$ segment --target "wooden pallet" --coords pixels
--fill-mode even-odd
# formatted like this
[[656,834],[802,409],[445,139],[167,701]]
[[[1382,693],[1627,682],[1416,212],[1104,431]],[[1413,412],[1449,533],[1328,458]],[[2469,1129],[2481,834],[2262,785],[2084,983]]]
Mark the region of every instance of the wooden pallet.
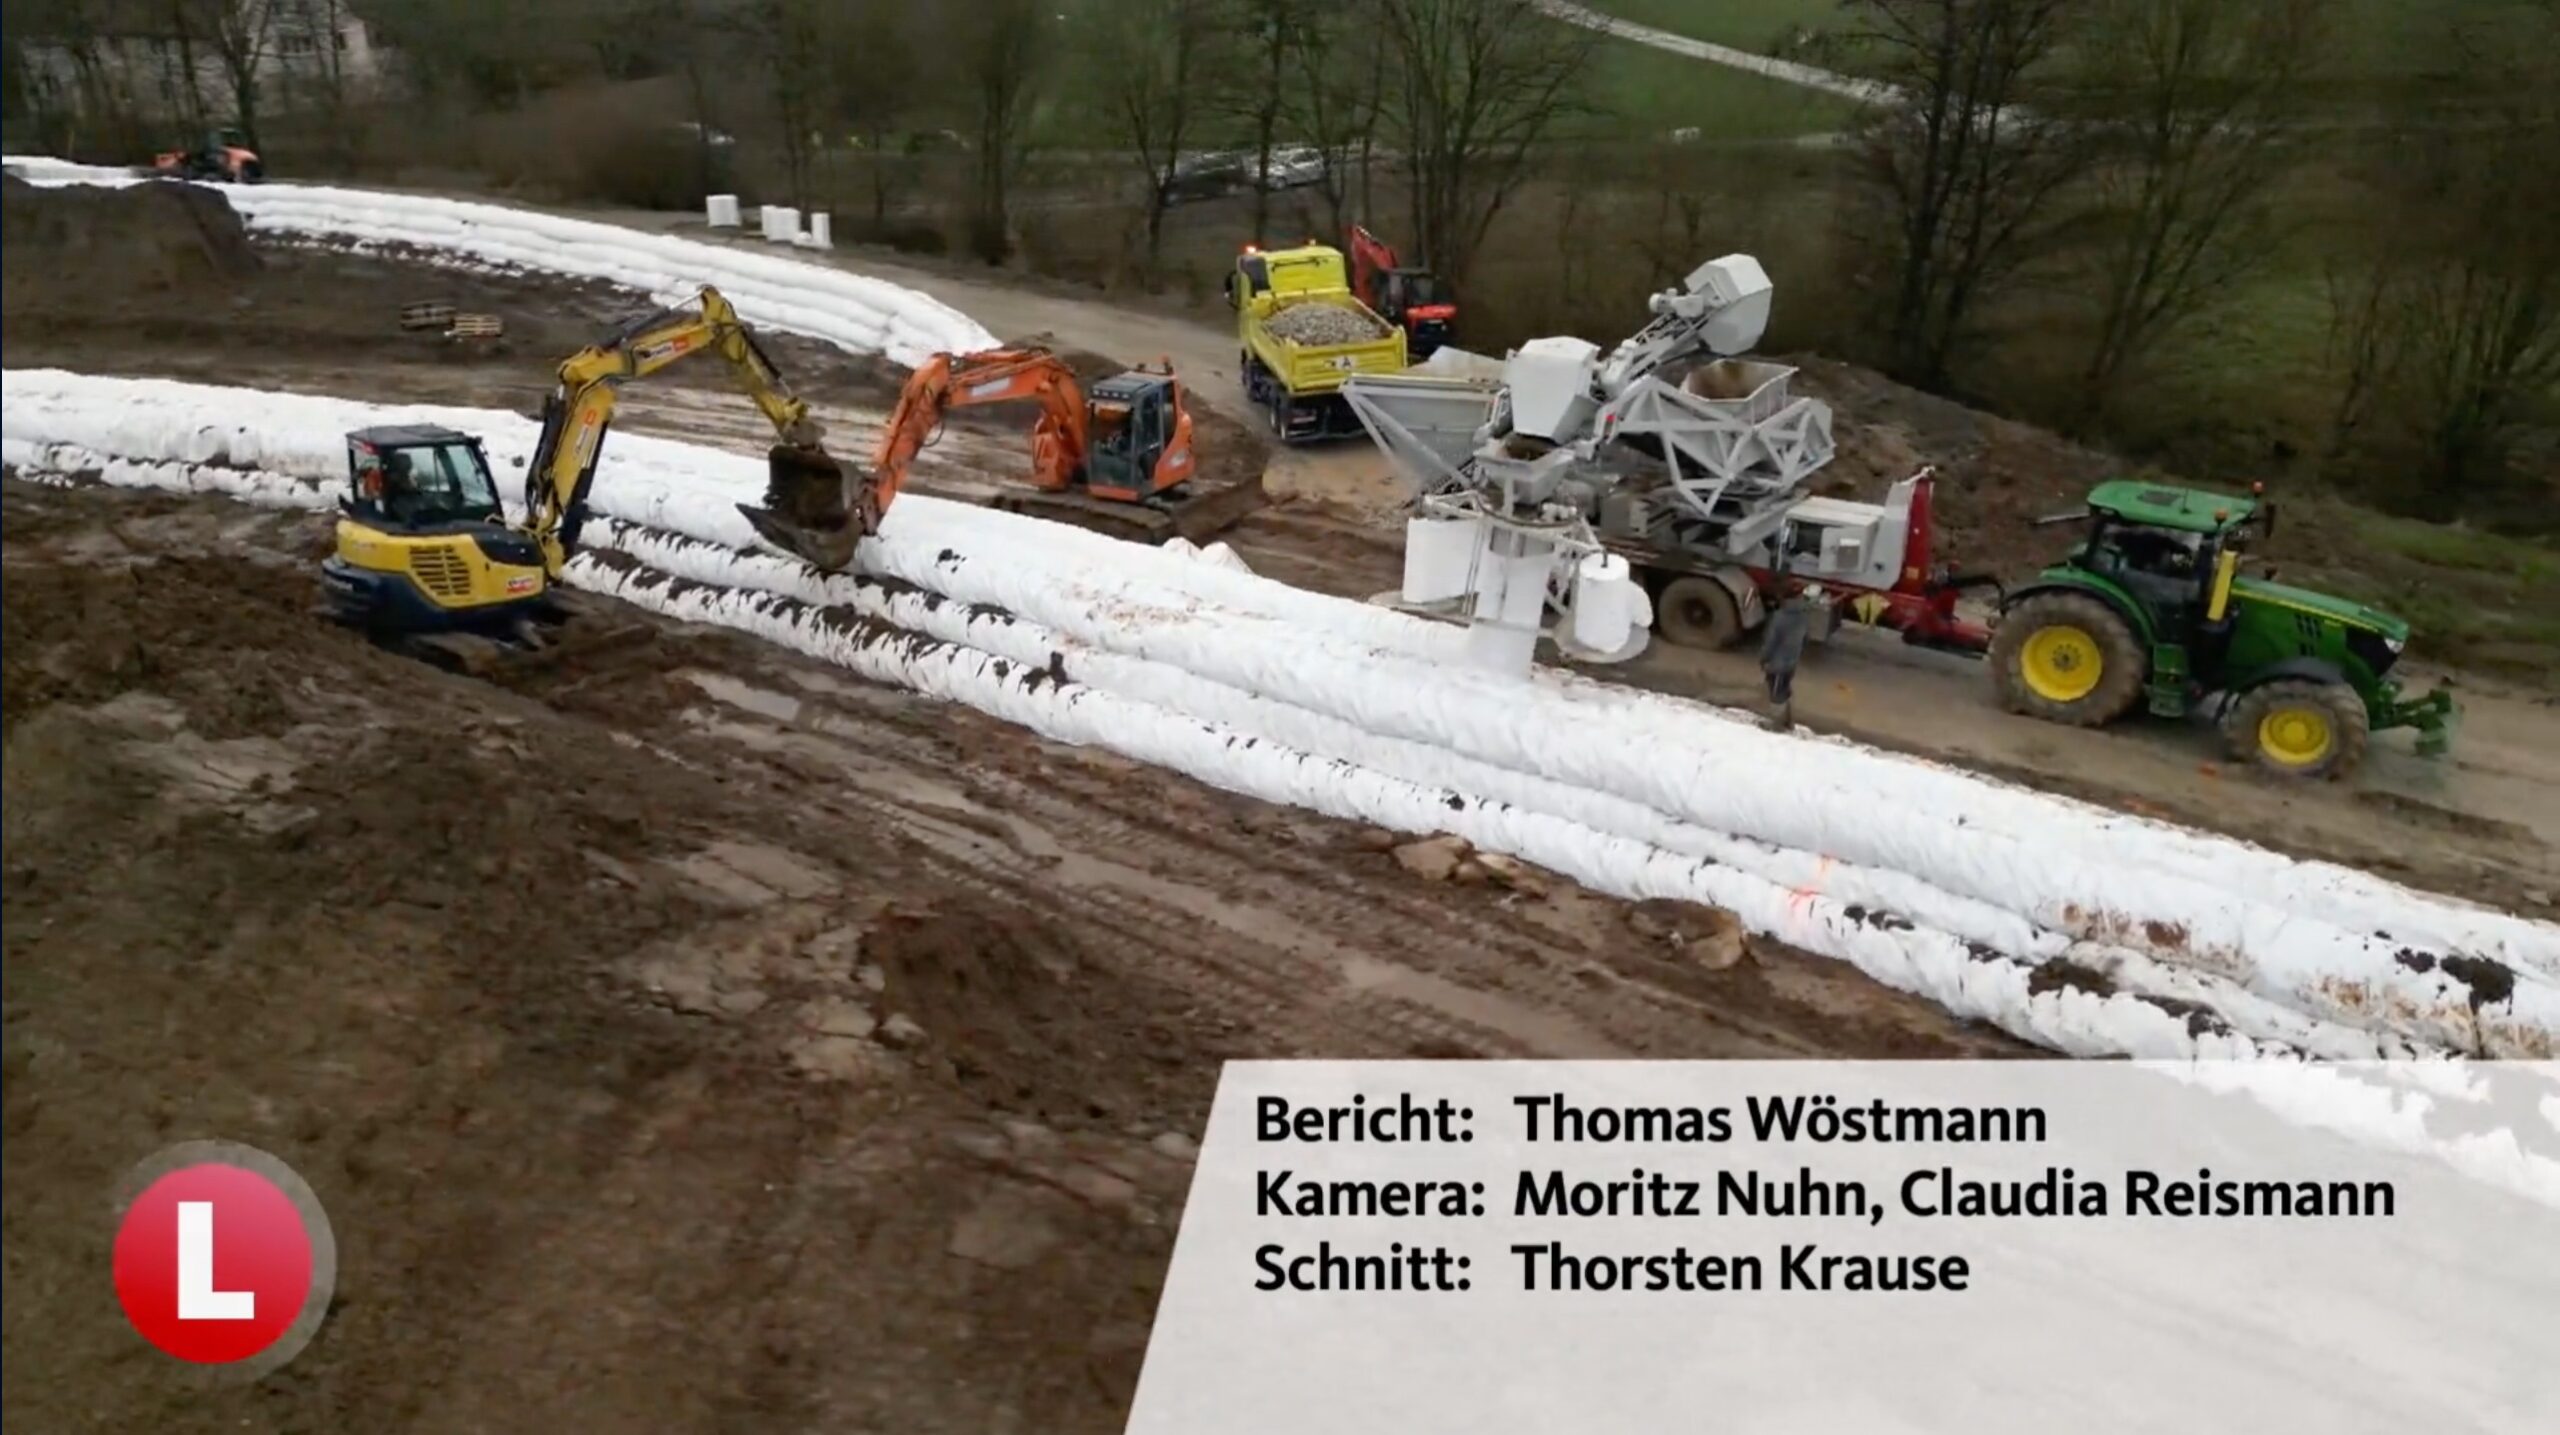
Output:
[[455,306],[447,301],[420,301],[406,304],[401,309],[399,322],[402,330],[446,332],[457,317]]
[[446,339],[462,341],[493,341],[504,337],[504,321],[497,315],[482,313],[462,313],[454,315],[445,331]]

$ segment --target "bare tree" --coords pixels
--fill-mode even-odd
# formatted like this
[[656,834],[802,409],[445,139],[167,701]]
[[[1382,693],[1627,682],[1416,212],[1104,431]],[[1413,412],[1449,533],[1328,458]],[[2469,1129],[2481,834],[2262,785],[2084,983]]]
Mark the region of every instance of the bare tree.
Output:
[[842,8],[830,47],[834,62],[836,116],[860,139],[866,155],[871,218],[875,228],[886,222],[901,173],[890,142],[893,131],[914,112],[920,86],[916,49],[909,28],[915,17],[903,0],[858,0]]
[[2560,409],[2560,0],[2536,0],[2452,33],[2469,100],[2451,113],[2401,114],[2379,159],[2371,265],[2360,278],[2332,288],[2342,387],[2330,452],[2332,471],[2398,508],[2437,520],[2498,507],[2547,513],[2554,483],[2517,462],[2517,441],[2538,415],[2547,424]]
[[346,0],[298,0],[315,43],[315,51],[294,77],[295,92],[288,100],[313,107],[322,121],[323,144],[331,161],[342,168],[354,165],[359,145],[359,124],[341,35],[352,16]]
[[1493,221],[1528,173],[1532,150],[1576,104],[1576,90],[1595,41],[1592,31],[1556,24],[1531,0],[1378,0],[1372,8],[1389,67],[1382,99],[1390,140],[1405,151],[1411,187],[1412,240],[1419,258],[1455,285],[1461,286]]
[[1362,6],[1341,6],[1337,0],[1223,0],[1238,42],[1227,113],[1243,120],[1252,137],[1253,206],[1251,228],[1256,241],[1269,239],[1273,162],[1286,128],[1304,124],[1305,47],[1311,42],[1322,47],[1328,34],[1365,13]]
[[1370,154],[1374,151],[1381,105],[1382,47],[1360,43],[1362,12],[1311,6],[1288,33],[1285,117],[1324,156],[1319,182],[1333,234],[1343,234],[1355,212],[1367,219],[1365,184]]
[[2094,125],[2100,151],[2090,169],[2104,239],[2097,283],[2097,327],[2081,378],[2081,418],[2096,421],[2135,363],[2261,265],[2271,252],[2274,185],[2296,159],[2303,78],[2318,62],[2330,0],[2097,0],[2085,49],[2103,68],[2074,108]]
[[1196,133],[1226,17],[1218,0],[1114,0],[1097,8],[1079,28],[1100,122],[1145,178],[1145,268],[1152,275],[1160,259],[1163,226],[1184,144]]
[[1848,40],[1876,58],[1879,76],[1902,90],[1902,103],[1876,109],[1861,139],[1861,191],[1872,204],[1857,206],[1851,241],[1879,247],[1884,262],[1879,307],[1885,363],[1897,376],[1924,386],[1942,386],[1981,309],[2046,245],[2060,192],[2078,174],[2080,131],[2029,108],[2065,37],[2066,22],[2083,0],[1848,0],[1857,22]]
[[20,0],[6,9],[8,32],[24,66],[22,81],[28,111],[50,143],[69,151],[91,136],[82,121],[108,132],[109,142],[129,147],[138,141],[140,123],[129,88],[117,84],[113,67],[106,63],[100,0]]
[[976,174],[970,224],[972,249],[989,263],[1001,263],[1011,253],[1011,186],[1023,159],[1042,72],[1050,56],[1053,37],[1048,32],[1052,12],[1048,0],[975,0],[952,13],[947,54],[965,91],[973,121]]
[[219,63],[228,93],[233,121],[253,148],[261,146],[258,127],[265,71],[272,58],[277,8],[270,0],[195,0],[206,35]]
[[747,0],[729,19],[769,98],[775,134],[784,163],[787,188],[794,206],[811,208],[814,149],[821,117],[831,108],[830,67],[822,29],[826,10],[823,0]]

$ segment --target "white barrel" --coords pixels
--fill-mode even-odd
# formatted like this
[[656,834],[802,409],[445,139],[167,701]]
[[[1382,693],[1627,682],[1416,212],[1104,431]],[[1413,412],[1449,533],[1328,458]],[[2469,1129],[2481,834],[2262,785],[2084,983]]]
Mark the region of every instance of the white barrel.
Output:
[[733,194],[710,195],[706,199],[706,217],[708,225],[715,228],[741,228],[740,200]]
[[1633,627],[1634,609],[1642,597],[1625,559],[1616,554],[1600,553],[1585,556],[1576,567],[1570,616],[1573,642],[1593,652],[1612,653],[1625,646]]
[[808,217],[808,227],[800,241],[807,247],[822,249],[832,248],[831,214],[824,212],[812,212]]
[[1461,597],[1469,592],[1478,551],[1482,548],[1486,529],[1479,519],[1416,517],[1407,523],[1402,598],[1409,603],[1434,603]]

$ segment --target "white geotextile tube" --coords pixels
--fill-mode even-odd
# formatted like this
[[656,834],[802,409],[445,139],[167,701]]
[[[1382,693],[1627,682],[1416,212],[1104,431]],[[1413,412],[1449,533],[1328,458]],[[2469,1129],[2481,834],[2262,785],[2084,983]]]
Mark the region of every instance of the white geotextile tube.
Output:
[[[1798,902],[1818,893],[1840,904],[1849,919],[1888,929],[1914,925],[1956,937],[1980,960],[2018,961],[2034,967],[2061,959],[2099,974],[2116,989],[2186,1011],[2203,1010],[2234,1031],[2333,1060],[2367,1060],[2423,1053],[2395,1035],[2327,1021],[2261,997],[2214,973],[2179,969],[2123,948],[2071,940],[1990,904],[1940,891],[1906,874],[1845,863],[1817,853],[1734,838],[1613,796],[1485,764],[1438,747],[1378,735],[1294,705],[1211,682],[1167,664],[1090,647],[995,608],[949,601],[933,591],[893,592],[870,580],[820,574],[793,560],[750,554],[605,519],[589,529],[589,538],[657,572],[702,585],[778,595],[1004,657],[1027,668],[1063,673],[1067,679],[1300,752],[1378,771],[1435,791],[1452,810],[1483,800],[1563,819],[1590,831],[1744,871],[1786,889]],[[1783,927],[1766,934],[1803,945],[1805,934]]]
[[[664,298],[680,297],[707,283],[719,287],[749,321],[761,327],[815,337],[856,352],[878,352],[910,367],[937,351],[972,351],[996,346],[996,337],[962,313],[915,291],[829,266],[598,222],[451,198],[284,183],[217,186],[254,235],[319,241],[358,248],[399,247],[491,266],[602,281]],[[121,172],[12,158],[33,183],[118,186],[140,181]]]
[[[1833,861],[1833,874],[1873,906],[2036,960],[2054,941],[1981,921],[1981,908],[1997,908],[2031,929],[2092,942],[2089,963],[2144,986],[2153,971],[2126,952],[2236,981],[2290,1009],[2444,1048],[2528,1057],[2549,1050],[2560,993],[2529,976],[2499,1000],[2481,1000],[2441,968],[2450,952],[2384,945],[2227,889],[2144,870],[2098,870],[2050,826],[2077,813],[2050,810],[2032,835],[2005,834],[1955,808],[1952,826],[1906,823],[1894,845],[1876,841],[1876,788],[1844,784],[1830,768],[1862,755],[1842,745],[1752,731],[1707,709],[1692,709],[1692,727],[1730,730],[1760,751],[1723,759],[1778,771],[1720,770],[1717,759],[1662,733],[1661,702],[1640,710],[1637,732],[1610,732],[1620,692],[1590,683],[1502,683],[1335,636],[1316,623],[1283,624],[1227,610],[1184,588],[1187,580],[1263,582],[1190,559],[1117,544],[1129,564],[1075,561],[1081,530],[910,496],[863,552],[863,569],[1040,623],[1063,640],[1185,674],[1170,702],[1210,721],[1245,721],[1235,703],[1257,700],[1253,722],[1295,715],[1297,742],[1318,742],[1317,719],[1389,742],[1356,758],[1431,773],[1415,747],[1452,751],[1479,786],[1489,766],[1532,784],[1504,790],[1507,801],[1532,801],[1655,843],[1663,821]],[[533,427],[511,415],[458,409],[367,409],[356,404],[131,381],[10,373],[9,434],[201,464],[247,459],[321,478],[339,471],[340,431],[393,417],[477,427],[501,462],[530,449]],[[610,452],[596,510],[729,549],[749,542],[734,502],[759,490],[754,461],[628,436]],[[1792,789],[1794,829],[1738,824],[1736,796],[1772,802],[1772,779]],[[775,581],[792,566],[731,555],[738,581]],[[2398,926],[2425,926],[2428,899],[2406,892]],[[1300,598],[1351,610],[1368,633],[1376,610],[1300,592]],[[2231,1013],[2239,1031],[2269,1031],[2265,1023]],[[2186,942],[2157,939],[2162,926],[2182,926]],[[2088,911],[2123,911],[2119,922],[2088,921]],[[1833,812],[1833,830],[1804,815]]]
[[[2473,987],[2442,970],[2445,955],[2491,958],[2528,982],[2560,985],[2560,928],[2442,897],[2413,904],[2409,890],[2340,864],[2297,860],[2260,847],[1983,778],[1960,769],[1828,739],[1832,754],[1817,765],[1802,763],[1805,737],[1771,735],[1700,706],[1548,670],[1530,681],[1566,697],[1587,720],[1605,711],[1625,724],[1619,737],[1595,732],[1585,747],[1639,753],[1653,780],[1610,789],[1749,837],[1924,875],[1946,888],[2033,911],[2038,923],[2080,938],[2282,986],[2304,974],[2264,951],[2272,922],[2282,950],[2352,948],[2347,986],[2324,977],[2323,1000],[2342,1010],[2440,1003]],[[985,347],[993,336],[949,307],[900,287],[801,261],[477,202],[295,184],[220,186],[256,231],[358,245],[394,244],[482,262],[664,291],[714,279],[753,321],[910,362],[936,349]],[[1234,613],[1261,615],[1367,647],[1452,663],[1465,644],[1462,630],[1330,598],[1174,554],[1131,555],[1128,544],[1046,523],[1037,541],[1057,560],[1086,556],[1087,590],[1122,579],[1119,602],[1146,602],[1144,585],[1161,584]],[[1444,734],[1436,712],[1419,735],[1510,766],[1517,743],[1471,723]],[[123,172],[22,155],[7,161],[38,183],[132,184]],[[744,548],[751,537],[726,504],[684,504],[690,522],[659,525]],[[2091,872],[2114,874],[2105,889],[2137,887],[2134,874],[2157,874],[2169,887],[2137,918],[2118,903],[2085,899]],[[1005,532],[1004,516],[963,508],[956,521],[963,539]],[[1517,690],[1477,688],[1458,700],[1505,712]],[[937,521],[912,500],[902,506],[902,534]],[[1524,734],[1553,760],[1570,755],[1544,730]],[[1669,791],[1681,773],[1714,775],[1704,790]],[[1841,803],[1861,805],[1873,820],[1841,822]],[[2336,952],[2310,950],[2310,966],[2330,967]],[[2028,892],[2037,869],[2053,878]]]
[[1449,748],[1486,763],[1608,793],[1720,831],[1901,872],[2008,909],[2054,931],[2227,975],[2290,1003],[2358,1025],[2410,1026],[2451,1047],[2522,1057],[2550,1056],[2560,1025],[2560,988],[2533,966],[2517,972],[2415,937],[2432,915],[2423,904],[2390,917],[2389,939],[2346,928],[2293,905],[2144,862],[2137,853],[2102,859],[2071,839],[2072,811],[2052,807],[1995,821],[1970,810],[1971,791],[1906,791],[1928,768],[1870,761],[1849,745],[1768,732],[1699,707],[1690,713],[1690,742],[1612,721],[1612,705],[1582,701],[1605,686],[1521,683],[1329,639],[1323,629],[1202,608],[1198,598],[1121,569],[1047,573],[1029,551],[968,549],[965,538],[898,531],[864,554],[864,566],[958,598],[1009,609],[1097,647],[1148,657],[1252,693],[1276,694],[1369,731]]
[[1883,928],[1850,914],[1844,902],[1796,893],[1745,872],[1593,831],[1557,817],[1479,800],[1451,806],[1447,792],[1247,735],[1086,684],[1054,682],[1045,668],[848,617],[831,623],[824,610],[777,594],[705,586],[645,568],[626,571],[594,554],[572,563],[573,582],[671,617],[738,629],[874,679],[963,704],[1072,744],[1097,747],[1194,776],[1222,789],[1407,832],[1454,832],[1483,849],[1513,854],[1604,892],[1636,898],[1666,897],[1725,907],[1756,932],[1778,932],[1810,950],[1847,960],[1892,986],[1926,995],[1957,1014],[1995,1022],[2022,1037],[2074,1056],[2135,1055],[2170,1058],[2287,1055],[2216,1027],[2199,1030],[2176,1014],[2122,993],[2104,996],[2064,987],[2035,992],[2026,966],[1978,954],[1949,935],[1912,926]]

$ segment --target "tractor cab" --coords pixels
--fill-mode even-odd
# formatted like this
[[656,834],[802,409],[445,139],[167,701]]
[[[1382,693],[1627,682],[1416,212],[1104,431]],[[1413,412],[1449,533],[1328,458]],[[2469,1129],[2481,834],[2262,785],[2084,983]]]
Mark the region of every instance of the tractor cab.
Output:
[[1177,380],[1170,374],[1138,369],[1097,382],[1088,392],[1089,426],[1086,483],[1088,490],[1105,498],[1134,499],[1154,494],[1190,478],[1191,427]]
[[2241,553],[2272,524],[2273,508],[2254,496],[2243,498],[2119,479],[2099,485],[2087,498],[2089,527],[2085,542],[2072,563],[2117,585],[2146,611],[2155,629],[2175,632],[2227,623],[2230,589]]
[[436,532],[481,525],[503,525],[504,515],[480,440],[442,426],[406,425],[364,429],[347,436],[350,488],[341,510],[368,524],[409,532]]

